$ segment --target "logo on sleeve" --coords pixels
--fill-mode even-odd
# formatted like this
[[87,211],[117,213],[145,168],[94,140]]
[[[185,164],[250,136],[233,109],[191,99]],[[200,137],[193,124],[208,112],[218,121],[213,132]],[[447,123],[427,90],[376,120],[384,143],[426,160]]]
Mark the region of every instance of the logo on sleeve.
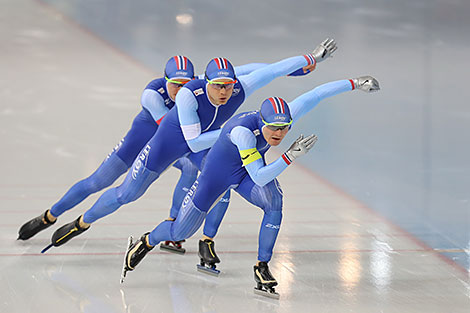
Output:
[[242,161],[246,160],[247,159],[251,156],[256,154],[257,153],[259,152],[255,149],[255,150],[243,157],[243,156],[241,157]]
[[162,95],[163,94],[165,93],[165,89],[162,87],[158,89],[158,93],[159,91]]

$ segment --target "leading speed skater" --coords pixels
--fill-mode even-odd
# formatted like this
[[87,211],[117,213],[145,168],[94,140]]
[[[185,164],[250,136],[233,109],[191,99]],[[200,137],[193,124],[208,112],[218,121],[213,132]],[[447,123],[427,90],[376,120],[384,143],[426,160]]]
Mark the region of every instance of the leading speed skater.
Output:
[[[233,189],[248,201],[264,211],[264,217],[260,228],[257,264],[253,267],[256,284],[255,291],[273,297],[279,297],[274,288],[278,283],[270,272],[268,264],[271,259],[275,243],[281,226],[283,201],[283,194],[279,183],[276,178],[296,159],[309,151],[318,139],[315,135],[300,136],[283,155],[270,164],[266,164],[265,154],[271,146],[278,146],[297,121],[324,99],[345,92],[357,89],[366,92],[372,92],[380,90],[378,81],[370,75],[356,78],[337,81],[324,84],[300,96],[289,103],[279,97],[268,98],[262,104],[260,110],[242,113],[231,118],[224,126],[219,137],[207,155],[206,161],[201,173],[184,199],[176,220],[162,222],[152,231],[141,236],[139,240],[129,246],[124,261],[124,271],[132,271],[153,247],[161,241],[186,239],[193,235],[201,225],[212,205],[228,190]],[[205,255],[201,251],[201,246],[208,246],[210,258],[206,260],[208,264],[218,261],[212,240],[205,244],[200,242],[200,255],[203,260]]]

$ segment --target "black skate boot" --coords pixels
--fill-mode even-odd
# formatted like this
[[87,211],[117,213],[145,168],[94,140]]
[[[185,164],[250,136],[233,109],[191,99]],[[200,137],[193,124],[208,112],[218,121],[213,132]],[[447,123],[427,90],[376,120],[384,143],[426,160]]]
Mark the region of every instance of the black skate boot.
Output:
[[216,263],[220,263],[220,260],[217,255],[215,251],[215,242],[209,239],[205,239],[204,241],[200,240],[199,243],[199,250],[198,254],[200,258],[200,262],[197,266],[198,271],[209,274],[217,277],[220,273],[220,271],[216,269]]
[[269,270],[267,262],[260,262],[259,265],[254,265],[254,277],[257,285],[254,289],[255,294],[257,294],[265,296],[276,299],[279,299],[279,294],[275,292],[274,286],[278,284],[276,280],[272,275]]
[[41,231],[49,227],[54,224],[57,220],[56,219],[53,223],[47,218],[47,214],[49,210],[46,210],[45,213],[37,217],[32,219],[24,224],[23,224],[19,230],[19,233],[18,240],[25,240],[29,239]]
[[74,221],[64,225],[55,231],[52,236],[51,240],[51,244],[42,250],[41,253],[43,253],[53,246],[57,247],[63,245],[71,239],[79,235],[89,229],[91,227],[84,228],[80,227],[79,222],[81,216]]
[[165,241],[165,242],[160,244],[160,250],[164,250],[170,252],[183,255],[186,251],[182,246],[182,243],[186,242],[184,241],[186,240],[182,240],[180,241]]
[[121,283],[123,283],[125,277],[128,271],[133,271],[138,264],[140,263],[147,253],[155,247],[148,247],[146,241],[146,236],[150,233],[148,232],[143,234],[139,240],[133,243],[133,238],[131,235],[128,240],[128,246],[127,251],[124,258],[123,267],[121,277]]

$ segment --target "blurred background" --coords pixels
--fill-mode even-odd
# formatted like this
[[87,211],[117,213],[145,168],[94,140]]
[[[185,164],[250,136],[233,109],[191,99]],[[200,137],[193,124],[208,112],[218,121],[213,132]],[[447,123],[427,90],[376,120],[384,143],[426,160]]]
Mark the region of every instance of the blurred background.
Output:
[[[247,101],[242,110],[256,109],[265,97],[280,96],[288,101],[324,82],[370,74],[379,79],[382,89],[378,94],[368,95],[360,92],[348,93],[326,100],[296,126],[284,142],[284,149],[301,133],[315,133],[320,137],[314,152],[299,161],[307,168],[460,265],[469,270],[470,258],[470,149],[468,145],[470,129],[469,90],[466,80],[470,71],[470,20],[470,2],[463,0],[381,0],[347,1],[343,0],[313,1],[240,1],[232,2],[200,0],[196,1],[110,0],[37,0],[60,17],[76,24],[151,70],[147,81],[162,74],[164,64],[171,55],[180,54],[188,56],[195,65],[198,73],[202,73],[210,58],[222,56],[239,65],[254,62],[272,63],[286,57],[307,53],[326,37],[335,38],[339,48],[333,58],[318,65],[317,70],[307,77],[283,78],[258,91]],[[79,43],[63,49],[77,55],[77,62],[81,62],[80,53],[88,48]],[[127,102],[125,106],[139,111],[138,105]],[[136,99],[142,90],[135,90]]]

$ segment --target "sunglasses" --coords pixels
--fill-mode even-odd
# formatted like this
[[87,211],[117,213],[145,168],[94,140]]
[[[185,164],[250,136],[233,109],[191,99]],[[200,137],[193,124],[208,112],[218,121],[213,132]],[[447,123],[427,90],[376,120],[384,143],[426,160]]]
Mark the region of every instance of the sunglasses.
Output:
[[237,80],[225,82],[213,81],[206,79],[209,84],[211,84],[211,86],[217,90],[221,90],[223,88],[227,90],[230,90],[234,88],[234,86],[237,82]]
[[292,119],[290,122],[286,123],[268,123],[263,120],[262,120],[263,122],[269,130],[274,131],[283,130],[287,128],[292,124]]
[[180,88],[184,86],[184,85],[190,81],[190,80],[182,82],[181,81],[177,81],[170,79],[169,78],[165,76],[166,81],[172,85],[174,87]]
[[287,128],[288,127],[290,126],[288,125],[277,126],[273,125],[266,125],[267,128],[272,131],[276,131],[281,130],[281,131]]

